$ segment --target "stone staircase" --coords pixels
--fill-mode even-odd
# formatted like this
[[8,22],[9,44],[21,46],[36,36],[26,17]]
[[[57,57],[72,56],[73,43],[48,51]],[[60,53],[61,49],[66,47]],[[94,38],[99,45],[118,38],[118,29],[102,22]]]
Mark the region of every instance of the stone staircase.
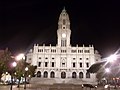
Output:
[[68,79],[70,78],[66,79],[52,78],[41,78],[33,77],[35,78],[31,78],[30,83],[33,84],[47,84],[51,85],[56,84],[73,84],[77,85],[78,83],[78,85],[85,84],[93,84],[95,83],[91,82],[84,81],[80,79],[70,79],[72,78]]

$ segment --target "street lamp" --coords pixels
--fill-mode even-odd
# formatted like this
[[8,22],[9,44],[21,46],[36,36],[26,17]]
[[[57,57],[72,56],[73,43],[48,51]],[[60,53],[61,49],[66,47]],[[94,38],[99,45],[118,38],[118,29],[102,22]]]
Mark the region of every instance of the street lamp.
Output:
[[22,53],[20,54],[15,57],[17,59],[15,60],[19,60],[18,61],[23,59],[24,61],[25,59],[25,55]]
[[25,78],[24,89],[26,89],[26,80],[28,68],[27,66],[25,69]]
[[[11,85],[10,90],[12,90],[13,80],[13,72],[11,72]],[[17,63],[15,62],[13,62],[12,65],[13,69],[16,67]]]
[[117,55],[115,54],[113,54],[111,55],[107,58],[108,63],[109,62],[114,62],[112,61],[117,60]]
[[[106,72],[108,77],[107,80],[107,84],[109,84],[109,73],[111,72],[109,68],[106,68],[105,71]],[[107,86],[108,90],[110,90],[110,86],[109,85]]]
[[107,68],[104,70],[108,73],[111,71],[109,70],[111,69]]

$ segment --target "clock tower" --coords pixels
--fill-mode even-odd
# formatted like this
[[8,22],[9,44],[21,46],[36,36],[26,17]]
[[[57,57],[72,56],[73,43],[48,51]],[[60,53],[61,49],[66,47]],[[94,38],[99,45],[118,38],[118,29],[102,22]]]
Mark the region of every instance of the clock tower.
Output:
[[57,34],[58,40],[57,39],[58,42],[57,43],[59,47],[66,47],[70,46],[70,37],[71,33],[70,26],[70,22],[69,17],[65,9],[66,8],[64,8],[61,13],[59,17],[58,26]]

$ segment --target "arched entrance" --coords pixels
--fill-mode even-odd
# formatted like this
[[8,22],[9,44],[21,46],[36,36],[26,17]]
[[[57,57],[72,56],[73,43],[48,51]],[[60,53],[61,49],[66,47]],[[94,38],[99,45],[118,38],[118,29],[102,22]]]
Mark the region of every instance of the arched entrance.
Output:
[[66,78],[66,72],[61,72],[61,77],[62,79]]
[[50,74],[51,79],[52,78],[55,78],[55,73],[52,71]]
[[48,72],[46,70],[44,73],[44,78],[47,78],[48,76]]
[[86,74],[86,78],[90,78],[90,73],[87,72]]
[[76,78],[76,72],[73,72],[72,74],[72,78]]
[[79,74],[79,78],[83,78],[83,72],[80,72]]
[[41,72],[39,70],[37,73],[37,77],[41,77]]

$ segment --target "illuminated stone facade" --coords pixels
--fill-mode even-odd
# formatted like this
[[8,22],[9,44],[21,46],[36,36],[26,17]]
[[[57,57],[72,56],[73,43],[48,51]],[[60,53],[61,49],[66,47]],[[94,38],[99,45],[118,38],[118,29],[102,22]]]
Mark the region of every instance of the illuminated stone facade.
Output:
[[95,74],[93,74],[87,73],[87,69],[93,64],[96,62],[101,60],[101,58],[96,49],[95,51],[93,45],[85,46],[84,45],[80,46],[77,45],[73,47],[70,43],[71,32],[70,27],[70,22],[69,17],[65,9],[63,9],[59,17],[58,23],[57,38],[57,45],[55,46],[45,46],[45,43],[42,47],[38,44],[34,44],[33,48],[27,53],[27,62],[31,63],[32,65],[37,66],[36,75],[36,76],[33,81],[35,80],[36,82],[41,83],[75,83],[79,84],[84,83],[94,83],[96,82],[96,78]]

